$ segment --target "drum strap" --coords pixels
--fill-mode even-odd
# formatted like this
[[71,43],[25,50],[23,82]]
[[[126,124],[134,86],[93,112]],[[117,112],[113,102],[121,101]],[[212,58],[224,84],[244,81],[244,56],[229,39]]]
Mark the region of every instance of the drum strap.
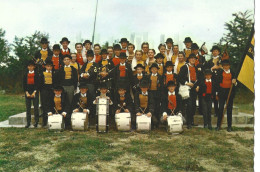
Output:
[[143,111],[141,107],[139,107],[139,108],[143,114],[145,114],[145,110],[147,109],[146,107]]
[[82,99],[79,99],[80,103],[79,101],[78,104],[83,111],[84,108],[80,105],[84,103],[80,100]]
[[[169,99],[169,98],[168,96],[168,100],[170,104],[174,106],[173,102]],[[169,109],[171,110],[171,114],[169,115],[174,115],[174,110],[176,109]]]

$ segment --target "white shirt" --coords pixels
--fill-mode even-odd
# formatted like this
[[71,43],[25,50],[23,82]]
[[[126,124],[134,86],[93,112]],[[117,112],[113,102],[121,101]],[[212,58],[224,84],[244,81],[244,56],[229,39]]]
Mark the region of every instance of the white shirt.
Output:
[[205,79],[206,82],[211,82],[211,79],[207,80],[209,79]]
[[141,74],[137,74],[137,76],[143,76],[142,72]]
[[66,65],[63,67],[70,67],[70,65]]
[[68,49],[66,49],[66,50],[62,48],[63,53],[64,52],[68,52]]
[[170,72],[167,71],[166,73],[168,74],[172,74],[172,71]]
[[59,55],[57,56],[53,54],[54,57],[59,57]]
[[226,72],[225,73],[229,74],[230,73],[230,69],[226,71],[227,70],[223,70]]
[[171,95],[175,95],[175,92],[172,92],[172,94],[169,90],[168,93],[168,95],[171,96]]
[[125,63],[121,64],[123,63],[120,63],[120,66],[125,66]]
[[157,73],[155,74],[152,73],[152,76],[157,76]]
[[61,97],[61,94],[59,95],[54,94],[56,95],[54,96],[58,98]]
[[219,58],[219,56],[213,56],[213,59],[215,59]]
[[47,47],[46,49],[42,49],[42,51],[47,51]]
[[29,75],[30,74],[34,73],[34,69],[33,71],[29,71]]
[[162,66],[164,64],[158,64],[157,62],[158,66]]
[[86,97],[86,93],[84,94],[81,93],[81,97]]
[[50,71],[46,70],[47,73],[52,73],[52,71]]
[[142,91],[142,95],[147,96],[148,96],[148,92],[146,91],[144,94]]

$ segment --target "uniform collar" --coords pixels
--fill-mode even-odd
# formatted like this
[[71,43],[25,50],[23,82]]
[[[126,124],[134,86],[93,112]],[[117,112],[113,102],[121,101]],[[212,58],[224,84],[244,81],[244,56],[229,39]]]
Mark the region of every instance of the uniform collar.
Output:
[[171,96],[171,95],[175,95],[175,91],[171,93],[172,92],[168,91],[168,95]]
[[68,52],[68,47],[67,49],[63,49],[62,47],[62,51],[64,52]]
[[196,66],[194,65],[190,65],[192,64],[188,63],[189,66],[194,67]]
[[41,50],[43,51],[47,51],[47,48],[45,49],[42,48]]
[[205,79],[206,82],[212,82],[212,80],[211,79],[207,80],[209,79]]
[[125,66],[125,63],[121,64],[123,63],[120,63],[120,66]]
[[86,97],[87,94],[86,93],[84,94],[80,93],[81,97]]
[[167,71],[166,73],[168,74],[172,74],[172,71],[170,72]]
[[148,92],[147,90],[144,94],[142,91],[142,95],[147,96],[148,96]]
[[125,93],[124,95],[120,95],[120,97],[125,97]]
[[52,71],[50,71],[46,70],[47,73],[52,73]]
[[137,76],[143,76],[143,73],[139,74],[137,72]]
[[215,59],[219,58],[219,56],[213,56],[213,59]]
[[158,66],[163,66],[162,62],[161,64],[159,64],[157,62]]
[[57,56],[53,54],[53,57],[59,57],[59,55],[57,55]]
[[34,73],[34,69],[33,71],[29,71],[30,74]]
[[60,95],[56,95],[55,93],[55,97],[60,98],[61,97],[61,93]]
[[151,75],[153,76],[157,76],[157,73],[155,74],[152,73]]
[[88,62],[89,63],[93,63],[94,62],[94,58],[93,60]]
[[230,69],[226,71],[227,70],[223,70],[226,72],[225,73],[229,74],[230,73]]
[[64,67],[70,67],[70,65],[64,65]]

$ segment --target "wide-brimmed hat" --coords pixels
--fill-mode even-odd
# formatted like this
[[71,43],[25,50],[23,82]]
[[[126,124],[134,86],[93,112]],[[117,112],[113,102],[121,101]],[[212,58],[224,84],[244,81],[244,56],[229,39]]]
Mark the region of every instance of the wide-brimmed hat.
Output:
[[42,40],[40,42],[41,44],[45,43],[49,43],[48,39],[44,37],[40,39]]
[[171,38],[167,38],[166,42],[164,43],[172,43],[173,45],[173,39]]
[[62,86],[60,85],[55,85],[53,88],[53,90],[64,90]]
[[138,64],[133,68],[136,69],[139,67],[143,68],[144,70],[145,68],[142,64]]
[[175,82],[173,81],[168,81],[166,88],[167,87],[172,86],[176,86]]
[[214,45],[210,51],[213,52],[215,50],[219,50],[217,51],[221,52],[221,49],[216,45]]
[[205,69],[204,74],[205,75],[212,75],[212,71],[209,69]]
[[88,44],[92,45],[92,42],[89,40],[85,40],[83,44],[84,47],[86,43],[90,43]]
[[84,82],[80,82],[79,87],[79,89],[84,88],[88,88],[87,84]]
[[184,43],[186,43],[193,42],[190,37],[186,37],[184,41]]
[[158,53],[155,57],[155,59],[161,58],[164,59],[165,57],[162,53]]
[[167,61],[165,65],[165,67],[172,66],[173,66],[175,65],[171,62],[173,61]]
[[61,41],[60,42],[61,45],[63,42],[67,42],[70,43],[70,42],[67,37],[63,37]]
[[152,63],[152,64],[149,69],[151,70],[154,66],[155,67],[158,69],[161,69],[159,68],[157,63]]
[[128,38],[121,38],[120,42],[118,43],[122,43],[125,42],[129,43],[130,42],[126,39]]
[[119,44],[115,44],[113,48],[115,50],[121,50],[121,46]]
[[53,50],[60,50],[60,45],[58,44],[54,44],[53,46]]
[[126,53],[122,52],[121,52],[119,56],[119,58],[123,58],[123,59],[127,58]]
[[198,43],[192,43],[191,48],[191,50],[198,50],[199,48],[200,47],[196,44]]

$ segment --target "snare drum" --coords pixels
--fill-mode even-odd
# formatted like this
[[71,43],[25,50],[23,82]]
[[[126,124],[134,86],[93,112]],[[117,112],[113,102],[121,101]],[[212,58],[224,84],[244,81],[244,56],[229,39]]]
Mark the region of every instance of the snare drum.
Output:
[[109,100],[105,98],[96,98],[98,99],[96,105],[97,124],[96,125],[97,132],[108,132],[108,123],[109,107]]
[[151,129],[151,117],[147,117],[147,115],[145,114],[140,115],[142,116],[137,116],[136,119],[136,130],[139,131],[150,131]]
[[115,114],[115,118],[116,126],[118,130],[119,131],[130,131],[131,129],[131,114],[129,113],[117,113],[119,114]]
[[182,115],[174,115],[172,116],[168,116],[167,120],[168,124],[167,131],[171,133],[179,133],[183,132],[183,124]]
[[73,130],[77,130],[86,131],[88,128],[88,113],[82,112],[74,112],[73,114],[72,112],[71,121],[72,128]]
[[61,131],[64,130],[64,120],[62,115],[60,114],[54,114],[50,116],[48,116],[48,129],[51,130],[57,130]]

